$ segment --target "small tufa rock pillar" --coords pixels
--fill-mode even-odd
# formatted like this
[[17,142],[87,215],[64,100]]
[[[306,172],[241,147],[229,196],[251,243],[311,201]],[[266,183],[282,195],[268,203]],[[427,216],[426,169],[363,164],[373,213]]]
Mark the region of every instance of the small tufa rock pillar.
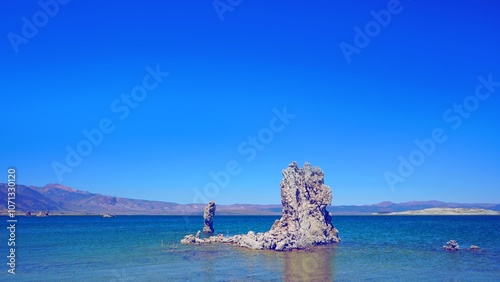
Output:
[[214,233],[213,222],[214,217],[216,208],[216,205],[214,201],[212,201],[208,203],[204,210],[204,225],[203,232],[206,233]]

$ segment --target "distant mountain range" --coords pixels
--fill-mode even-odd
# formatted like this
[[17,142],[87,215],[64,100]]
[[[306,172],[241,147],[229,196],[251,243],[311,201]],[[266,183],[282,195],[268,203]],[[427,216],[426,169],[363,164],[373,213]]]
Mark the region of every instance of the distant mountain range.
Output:
[[399,212],[384,213],[384,215],[500,215],[500,211],[495,211],[483,209],[467,208],[428,208],[428,209]]
[[[16,199],[16,211],[24,213],[28,211],[34,212],[43,211],[48,211],[52,214],[73,214],[96,215],[109,213],[114,214],[147,215],[199,215],[203,213],[204,204],[179,204],[171,202],[153,201],[132,199],[109,196],[82,191],[71,188],[58,184],[49,184],[42,187],[18,185]],[[451,203],[436,201],[413,201],[402,203],[383,202],[371,205],[352,205],[330,206],[326,209],[336,215],[384,213],[427,209],[428,208],[463,208],[486,209],[500,211],[500,204],[489,204],[479,203],[475,204]],[[281,215],[281,205],[233,204],[235,205],[217,205],[216,215]],[[5,213],[7,200],[7,184],[0,182],[0,203],[6,203],[1,205],[0,212]]]
[[480,209],[485,209],[489,210],[500,211],[500,204],[476,203],[454,203],[431,200],[432,201],[412,201],[400,203],[395,203],[387,201],[376,204],[355,206],[356,205],[351,205],[333,206],[328,210],[335,214],[363,214],[382,213],[399,212],[421,210],[432,208],[457,208]]
[[[90,215],[111,213],[109,214],[152,215],[195,215],[202,214],[205,204],[180,204],[169,202],[142,200],[116,197],[92,193],[78,190],[58,184],[49,184],[42,187],[35,186],[17,185],[16,206],[16,211],[24,213],[27,211],[35,212],[42,211],[48,211],[52,214],[85,214]],[[281,206],[277,205],[217,205],[217,214],[224,215],[238,215],[242,214],[265,215],[280,214],[281,210]],[[0,205],[0,211],[6,213],[7,193],[7,184],[0,182],[0,203],[6,203]]]

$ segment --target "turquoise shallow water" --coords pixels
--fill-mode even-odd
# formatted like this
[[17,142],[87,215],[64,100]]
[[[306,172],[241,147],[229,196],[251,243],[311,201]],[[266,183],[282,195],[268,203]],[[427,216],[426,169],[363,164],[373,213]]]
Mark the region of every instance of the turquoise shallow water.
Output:
[[[114,218],[90,217],[52,217],[43,218],[18,217],[17,232],[17,267],[15,276],[7,273],[7,229],[1,233],[0,251],[5,261],[0,277],[1,281],[230,281],[436,281],[500,281],[500,216],[334,216],[334,225],[338,228],[342,243],[319,247],[309,251],[288,252],[256,251],[219,244],[196,246],[184,246],[179,244],[179,240],[188,233],[194,233],[202,227],[203,221],[201,217],[166,216],[121,216]],[[214,225],[216,232],[231,235],[245,233],[249,230],[266,232],[278,216],[216,216]],[[463,249],[473,244],[478,245],[483,249],[476,251],[444,252],[441,248],[449,239],[455,239]],[[5,227],[7,217],[2,217]]]

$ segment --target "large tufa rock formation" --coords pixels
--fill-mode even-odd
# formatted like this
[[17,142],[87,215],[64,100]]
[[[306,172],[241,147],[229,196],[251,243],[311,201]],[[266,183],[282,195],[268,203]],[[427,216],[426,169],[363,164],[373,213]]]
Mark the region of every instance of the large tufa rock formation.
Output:
[[281,183],[282,215],[281,219],[277,220],[268,232],[255,234],[252,230],[246,234],[229,237],[215,236],[201,240],[196,238],[192,235],[188,235],[180,242],[184,244],[194,244],[218,242],[235,244],[239,246],[254,249],[269,249],[279,251],[307,248],[314,245],[340,242],[338,231],[332,224],[332,219],[326,208],[332,201],[331,189],[324,184],[324,173],[318,168],[306,163],[302,169],[298,167],[295,161],[282,171],[283,179]]
[[281,219],[277,220],[268,232],[255,235],[250,232],[246,235],[242,235],[242,240],[238,245],[255,249],[272,249],[280,251],[284,250],[301,249],[314,245],[339,242],[338,232],[332,224],[332,219],[325,207],[332,202],[332,193],[330,188],[324,184],[324,174],[319,167],[312,167],[309,163],[305,163],[302,169],[298,167],[295,161],[282,171],[283,177],[282,181],[280,185],[282,202],[283,207]]
[[302,248],[311,245],[339,242],[338,232],[332,224],[332,217],[325,207],[332,203],[332,193],[330,187],[324,184],[324,174],[319,167],[312,167],[309,163],[305,163],[303,169],[299,169],[296,162],[292,162],[287,169],[283,170],[283,179],[280,185],[283,209],[281,219],[275,222],[269,232],[270,236],[279,238],[278,243],[285,244],[285,248]]
[[212,201],[208,203],[204,210],[204,225],[203,232],[206,233],[212,233],[214,232],[213,223],[214,216],[216,208],[216,206],[215,202]]

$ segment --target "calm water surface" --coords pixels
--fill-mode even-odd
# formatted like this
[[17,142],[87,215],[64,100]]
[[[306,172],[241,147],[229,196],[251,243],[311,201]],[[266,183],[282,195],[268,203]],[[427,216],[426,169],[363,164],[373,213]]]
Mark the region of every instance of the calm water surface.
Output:
[[[319,247],[309,251],[279,252],[249,250],[221,244],[197,246],[183,246],[178,242],[185,235],[203,228],[202,217],[164,216],[121,216],[114,218],[90,217],[52,217],[44,218],[30,217],[18,217],[17,231],[17,264],[15,276],[7,273],[7,239],[9,235],[5,227],[1,235],[0,251],[4,260],[0,281],[237,281],[452,281],[500,281],[500,216],[334,216],[334,225],[338,228],[342,243]],[[249,230],[263,232],[269,229],[277,216],[216,216],[214,227],[217,233],[228,235],[245,233]],[[445,252],[440,248],[450,239],[456,239],[461,248],[468,248],[472,244],[480,246],[482,250],[474,251]],[[7,217],[2,217],[5,226]]]

